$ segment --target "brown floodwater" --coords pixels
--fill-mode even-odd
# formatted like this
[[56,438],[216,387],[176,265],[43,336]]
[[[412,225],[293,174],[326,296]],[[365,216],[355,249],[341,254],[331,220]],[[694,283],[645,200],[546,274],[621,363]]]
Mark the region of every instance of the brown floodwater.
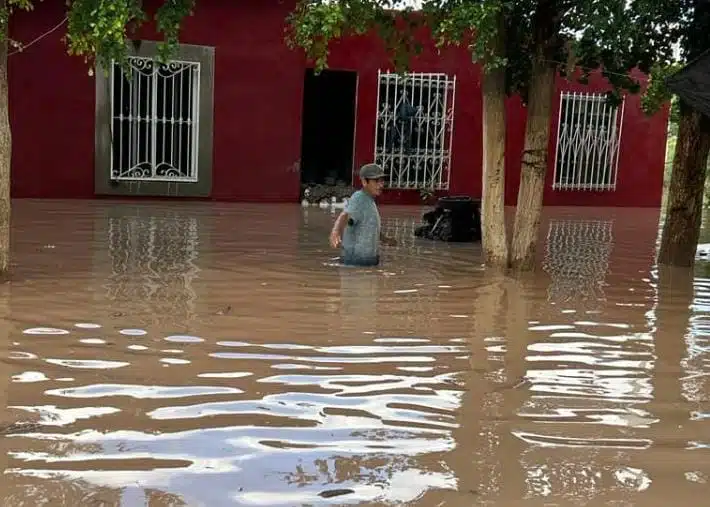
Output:
[[0,506],[197,506],[404,505],[429,506],[638,506],[701,505],[710,485],[710,264],[701,261],[693,272],[655,268],[659,216],[657,210],[599,209],[550,209],[543,219],[538,272],[515,279],[482,269],[480,245],[454,245],[413,239],[420,208],[383,208],[384,226],[401,244],[386,251],[381,269],[365,270],[334,267],[326,237],[334,216],[327,210],[295,206],[194,203],[20,201],[14,203],[12,282],[0,287],[2,413]]

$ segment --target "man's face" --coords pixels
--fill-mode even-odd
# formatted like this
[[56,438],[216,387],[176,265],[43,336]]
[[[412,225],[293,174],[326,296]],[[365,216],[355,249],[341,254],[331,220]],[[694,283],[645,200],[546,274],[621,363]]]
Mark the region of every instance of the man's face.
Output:
[[382,192],[384,188],[384,179],[366,179],[362,181],[363,185],[363,189],[369,193],[373,196],[379,196]]

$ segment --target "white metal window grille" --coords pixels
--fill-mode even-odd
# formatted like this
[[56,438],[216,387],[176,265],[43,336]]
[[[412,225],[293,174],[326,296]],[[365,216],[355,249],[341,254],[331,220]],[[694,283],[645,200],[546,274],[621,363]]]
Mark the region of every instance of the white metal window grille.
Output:
[[171,61],[161,64],[156,59],[141,57],[129,57],[129,72],[124,72],[118,64],[114,63],[110,79],[112,120],[111,130],[112,144],[111,179],[116,180],[182,182],[197,182],[198,176],[197,166],[198,158],[200,63],[191,61]]
[[594,191],[615,190],[617,181],[619,149],[621,138],[625,101],[618,107],[608,105],[605,94],[577,93],[561,93],[560,100],[555,167],[553,188],[561,190],[583,190]]
[[549,226],[543,267],[551,279],[548,291],[548,300],[558,302],[581,301],[585,300],[594,305],[605,299],[603,287],[608,268],[614,240],[613,228],[614,222],[610,220],[551,220]]
[[456,78],[439,73],[415,73],[403,75],[378,71],[377,119],[374,160],[387,172],[387,187],[397,189],[449,189]]

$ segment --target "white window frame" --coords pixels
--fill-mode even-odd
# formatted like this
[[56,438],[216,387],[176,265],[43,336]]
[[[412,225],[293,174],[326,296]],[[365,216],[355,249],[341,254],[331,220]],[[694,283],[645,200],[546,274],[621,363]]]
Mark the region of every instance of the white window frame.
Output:
[[[111,179],[119,181],[198,182],[200,95],[200,79],[201,65],[199,61],[171,60],[162,65],[155,57],[128,56],[129,71],[125,72],[116,62],[112,64],[110,79],[111,135],[112,153],[110,160]],[[118,150],[118,168],[113,153]],[[127,140],[127,152],[124,160],[124,148]],[[115,102],[116,92],[119,92],[119,102]],[[163,141],[158,143],[159,132]]]
[[560,96],[553,183],[553,190],[614,191],[617,185],[619,156],[625,107],[625,97],[619,107],[608,104],[606,93],[594,93],[562,92]]
[[386,186],[391,189],[417,189],[448,190],[450,182],[456,82],[456,75],[451,77],[443,73],[414,73],[398,74],[378,70],[377,107],[374,161],[382,166],[387,175]]

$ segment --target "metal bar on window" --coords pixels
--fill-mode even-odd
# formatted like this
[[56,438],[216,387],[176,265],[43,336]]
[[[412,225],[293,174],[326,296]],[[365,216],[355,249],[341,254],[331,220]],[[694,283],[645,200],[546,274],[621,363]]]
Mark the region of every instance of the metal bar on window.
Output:
[[[621,105],[620,116],[617,108],[617,115],[619,115],[618,122],[618,135],[615,136],[615,157],[613,163],[613,169],[612,190],[616,190],[617,181],[618,175],[618,168],[622,134],[624,118],[625,106],[625,97],[622,97],[622,101]],[[615,128],[617,124],[615,120]]]
[[198,176],[197,170],[198,166],[198,147],[200,123],[199,119],[200,103],[199,85],[200,81],[201,67],[198,65],[192,67],[193,76],[192,79],[192,93],[193,99],[191,139],[192,152],[192,176],[196,181]]
[[[591,150],[591,164],[587,171],[585,183],[585,190],[595,190],[594,182],[596,181],[596,175],[598,171],[598,167],[600,162],[600,159],[598,150]],[[602,119],[602,112],[603,102],[600,97],[595,97],[594,109],[593,130],[594,133],[598,132],[601,119]]]
[[[447,189],[449,184],[451,176],[451,161],[452,157],[453,135],[456,89],[456,77],[454,74],[451,84],[451,107],[447,113],[448,117],[448,124],[447,129],[449,138],[448,141],[448,150],[445,154],[446,173],[445,174],[445,182]],[[444,182],[440,181],[440,186],[444,186]]]
[[[115,155],[114,157],[116,141],[115,138],[116,134],[116,130],[114,126],[116,115],[115,106],[116,108],[115,97],[115,82],[116,76],[115,65],[113,62],[110,67],[109,75],[110,83],[110,92],[109,99],[111,102],[111,112],[109,121],[110,127],[111,152],[109,173],[110,175],[110,179],[113,179],[115,165]],[[120,131],[120,119],[119,121],[119,133]],[[119,157],[120,155],[120,145],[119,147]]]
[[155,172],[157,157],[157,129],[158,107],[158,71],[157,66],[154,66],[152,76],[151,90],[152,96],[150,125],[152,134],[151,145],[151,152],[150,156],[152,176],[156,176]]
[[618,176],[618,163],[621,133],[620,123],[623,119],[624,101],[620,108],[609,106],[605,94],[567,92],[560,95],[560,110],[558,114],[558,123],[553,181],[553,188],[557,190],[615,190]]
[[562,111],[566,95],[565,91],[560,94],[559,103],[558,117],[557,128],[557,132],[555,150],[555,159],[553,167],[553,189],[557,189],[559,187],[558,180],[559,171],[558,168],[561,161],[560,152],[560,144],[561,134],[560,129],[563,128],[562,119]]
[[414,73],[403,75],[378,71],[378,83],[375,146],[375,161],[381,164],[388,175],[389,188],[414,189],[425,188],[448,189],[450,179],[451,139],[453,129],[455,81],[444,74],[432,73]]
[[[126,74],[115,62],[112,66],[111,120],[112,149],[111,178],[119,180],[176,182],[196,182],[198,178],[198,165],[200,62],[172,60],[166,64],[160,64],[154,59],[142,57],[129,57],[130,75]],[[120,93],[116,96],[115,78],[121,76]],[[117,121],[117,127],[112,126]]]
[[607,189],[610,157],[610,142],[612,139],[613,112],[605,100],[603,107],[603,125],[597,138],[598,143],[601,145],[600,151],[603,162],[599,169],[599,174],[594,181],[595,190],[602,190]]
[[443,169],[445,157],[445,137],[447,125],[448,109],[447,110],[448,100],[448,80],[441,80],[440,76],[437,76],[437,88],[441,101],[437,101],[437,107],[441,106],[441,111],[439,114],[440,121],[439,130],[439,148],[433,171],[436,184],[435,188],[442,188]]
[[581,93],[579,94],[575,92],[573,95],[572,106],[572,112],[573,124],[570,132],[572,136],[573,143],[571,152],[572,158],[571,174],[568,180],[568,188],[572,189],[576,189],[576,180],[577,168],[581,150],[582,140],[581,117],[583,114],[582,108]]
[[[585,144],[590,144],[594,132],[593,128],[595,99],[591,94],[587,93],[583,95],[583,104],[585,113],[583,123],[583,140]],[[586,190],[588,185],[588,171],[590,160],[590,156],[595,150],[584,150],[581,154],[581,163],[577,171],[577,183],[576,188],[582,190]]]
[[[564,127],[565,140],[569,141],[573,129],[574,113],[574,94],[567,94],[566,107],[566,121]],[[573,156],[570,142],[565,142],[565,152],[564,164],[565,170],[563,173],[563,179],[561,188],[564,188],[569,182],[570,175],[569,174],[569,165]]]
[[[421,113],[415,117],[416,125],[416,152],[417,160],[419,161],[423,160],[421,150],[422,132],[424,123]],[[418,87],[418,102],[419,108],[423,103],[424,90],[426,87],[425,76],[421,75],[412,76]],[[422,171],[419,166],[417,171],[415,171],[414,187],[418,189],[421,184],[425,184],[425,171]],[[420,172],[422,176],[422,182],[420,183]]]

